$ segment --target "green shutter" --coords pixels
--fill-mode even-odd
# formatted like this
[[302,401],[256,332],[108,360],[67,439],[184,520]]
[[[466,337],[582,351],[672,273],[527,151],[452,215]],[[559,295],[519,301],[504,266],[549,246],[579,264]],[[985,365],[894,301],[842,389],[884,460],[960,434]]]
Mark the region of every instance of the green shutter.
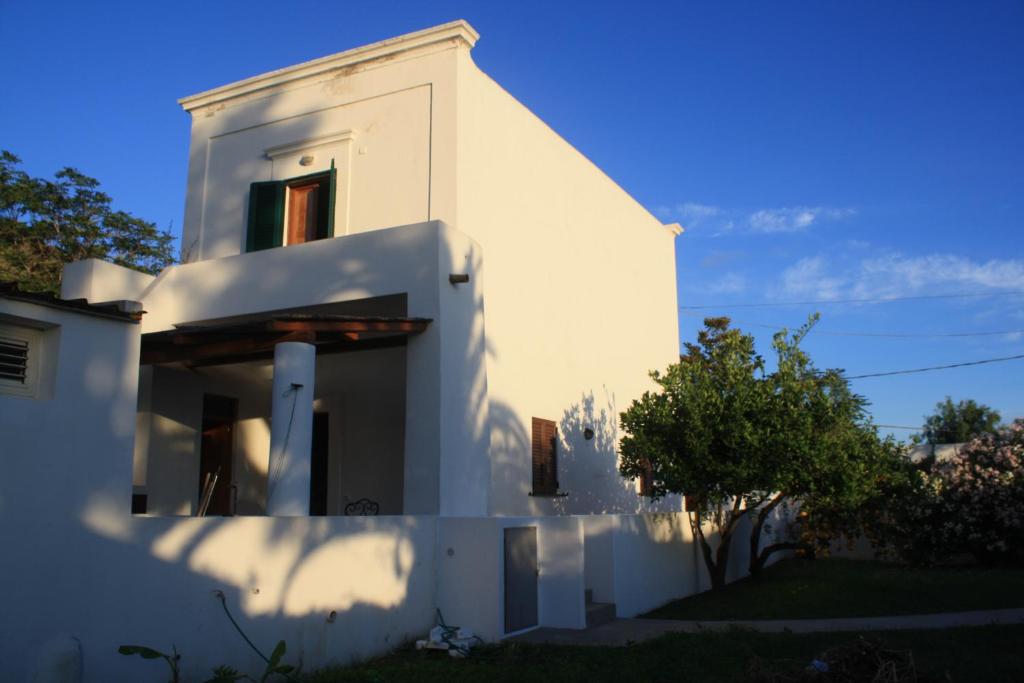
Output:
[[280,181],[253,182],[250,187],[246,251],[256,251],[281,246],[283,242],[284,209],[285,201],[285,184]]
[[319,197],[320,204],[319,211],[321,216],[326,215],[326,221],[322,222],[318,229],[318,238],[333,237],[334,233],[335,210],[336,204],[336,183],[337,173],[332,161],[332,166],[327,177],[321,182]]

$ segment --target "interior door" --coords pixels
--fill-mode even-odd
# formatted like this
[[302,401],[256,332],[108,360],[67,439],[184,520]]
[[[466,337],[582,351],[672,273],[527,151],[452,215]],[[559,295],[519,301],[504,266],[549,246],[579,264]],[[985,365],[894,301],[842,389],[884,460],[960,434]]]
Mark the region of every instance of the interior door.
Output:
[[534,525],[527,527],[509,527],[504,529],[504,550],[505,632],[510,633],[538,625],[538,574],[537,551],[537,529]]
[[204,488],[215,479],[206,513],[209,516],[225,516],[234,514],[232,478],[233,435],[237,412],[237,399],[209,394],[205,394],[203,400],[202,434],[201,439],[199,489],[198,501],[203,501]]
[[311,445],[310,516],[322,516],[327,514],[329,435],[328,431],[329,419],[328,413],[316,412],[313,416],[313,427]]

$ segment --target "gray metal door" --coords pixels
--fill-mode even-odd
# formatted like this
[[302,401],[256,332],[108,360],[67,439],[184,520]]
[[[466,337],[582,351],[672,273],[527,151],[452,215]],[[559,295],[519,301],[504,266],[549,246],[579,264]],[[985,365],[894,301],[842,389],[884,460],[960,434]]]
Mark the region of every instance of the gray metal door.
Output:
[[538,576],[537,553],[537,527],[529,527],[510,527],[504,529],[504,554],[505,632],[509,633],[538,625]]

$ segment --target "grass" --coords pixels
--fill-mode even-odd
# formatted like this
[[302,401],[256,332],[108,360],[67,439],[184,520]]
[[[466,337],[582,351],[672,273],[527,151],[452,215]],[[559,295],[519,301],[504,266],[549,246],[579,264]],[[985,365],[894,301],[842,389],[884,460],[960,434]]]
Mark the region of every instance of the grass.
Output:
[[[685,681],[750,681],[752,668],[787,675],[798,674],[810,660],[830,648],[848,643],[858,636],[850,633],[810,634],[763,634],[746,631],[724,633],[674,634],[624,648],[548,646],[509,643],[480,649],[464,660],[452,659],[442,653],[404,650],[359,665],[319,670],[300,679],[305,683],[357,683],[381,682],[454,683],[483,680],[488,683],[573,682],[601,683]],[[1024,670],[1024,626],[995,626],[926,631],[879,632],[866,635],[892,650],[911,650],[921,680],[964,681],[1016,681]]]
[[935,613],[1016,607],[1024,607],[1024,568],[963,566],[959,567],[913,568],[878,562],[833,559],[812,561],[794,559],[783,561],[765,570],[761,576],[738,581],[715,593],[704,593],[670,603],[643,616],[653,618],[714,620],[741,619],[784,619],[879,616]]

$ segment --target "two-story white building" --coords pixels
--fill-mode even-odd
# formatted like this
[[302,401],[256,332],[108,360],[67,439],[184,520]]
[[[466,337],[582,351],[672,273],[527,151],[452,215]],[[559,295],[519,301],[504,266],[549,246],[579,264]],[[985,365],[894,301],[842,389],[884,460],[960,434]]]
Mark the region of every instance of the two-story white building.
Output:
[[[57,627],[23,604],[24,629],[0,640],[5,648],[60,650],[76,639],[88,679],[116,679],[143,665],[113,654],[123,641],[178,648],[197,677],[212,665],[253,660],[208,594],[222,589],[258,640],[288,639],[289,651],[309,666],[380,652],[430,628],[436,611],[492,640],[539,625],[584,628],[592,599],[628,617],[704,585],[679,498],[653,503],[617,471],[618,413],[652,384],[647,373],[677,360],[678,334],[674,240],[682,229],[662,223],[475,65],[470,54],[479,36],[466,22],[458,21],[251,78],[180,100],[192,123],[182,262],[153,277],[94,260],[68,265],[61,297],[90,302],[137,301],[145,311],[129,349],[140,349],[133,453],[109,448],[96,467],[105,486],[60,513],[62,535],[81,534],[66,575],[81,591],[61,586],[44,603],[72,615]],[[28,554],[25,565],[5,570],[6,580],[36,585]],[[53,402],[82,400],[72,394],[48,398]],[[56,439],[52,458],[68,457]]]

